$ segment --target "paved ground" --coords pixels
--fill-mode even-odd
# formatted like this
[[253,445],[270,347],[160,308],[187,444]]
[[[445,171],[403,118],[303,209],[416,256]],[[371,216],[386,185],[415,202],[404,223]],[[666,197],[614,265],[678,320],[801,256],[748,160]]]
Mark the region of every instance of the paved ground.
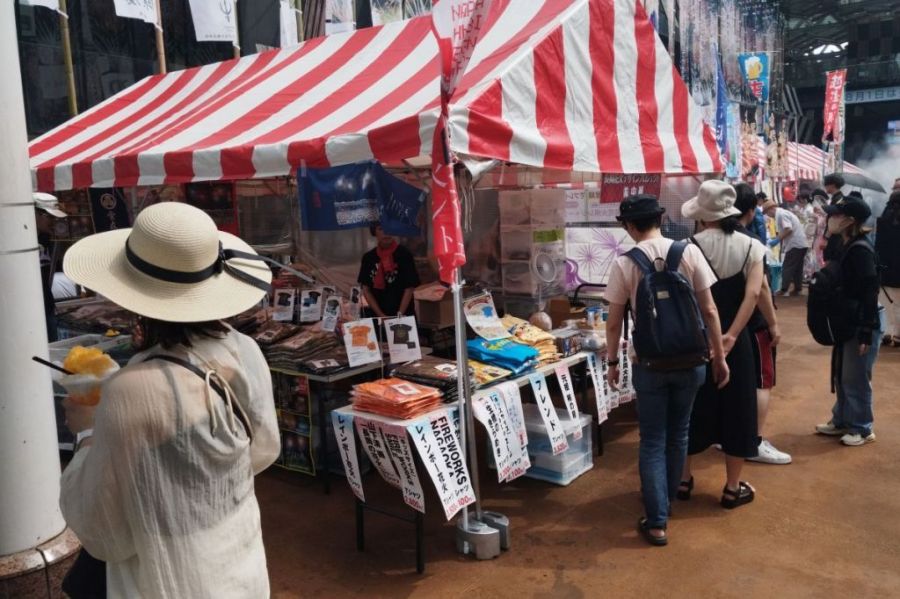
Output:
[[[900,436],[894,432],[900,429],[900,350],[886,350],[879,359],[874,376],[877,442],[860,448],[843,447],[834,439],[811,434],[814,424],[828,419],[831,402],[828,385],[829,350],[815,344],[806,330],[803,299],[784,300],[780,313],[786,338],[779,352],[779,381],[766,434],[776,446],[795,456],[790,466],[748,465],[744,477],[758,489],[755,503],[730,512],[717,506],[725,475],[721,457],[713,449],[697,459],[695,496],[689,503],[678,502],[667,548],[652,548],[639,539],[633,525],[640,514],[636,425],[631,407],[620,408],[605,429],[606,455],[595,458],[595,468],[566,488],[525,479],[500,487],[482,471],[484,505],[511,517],[513,548],[493,561],[478,562],[455,553],[453,528],[443,522],[435,497],[428,498],[427,567],[423,575],[415,574],[412,536],[410,528],[373,514],[367,522],[368,547],[365,553],[355,551],[352,495],[343,481],[336,481],[330,497],[303,476],[267,471],[257,482],[274,597],[531,597],[626,597],[653,594],[668,597],[753,597],[900,596]],[[400,495],[371,473],[365,480],[367,496],[398,505]]]

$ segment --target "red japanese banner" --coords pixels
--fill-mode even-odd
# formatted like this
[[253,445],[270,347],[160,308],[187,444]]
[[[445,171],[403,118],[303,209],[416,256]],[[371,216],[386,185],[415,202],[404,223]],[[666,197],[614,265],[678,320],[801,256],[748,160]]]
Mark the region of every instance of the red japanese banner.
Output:
[[826,73],[826,84],[824,110],[824,124],[822,142],[832,141],[838,143],[842,143],[843,139],[843,126],[838,122],[840,109],[843,103],[843,98],[844,88],[846,81],[846,69],[838,69]]
[[609,173],[602,176],[600,192],[600,203],[618,203],[628,196],[642,194],[651,194],[658,198],[661,192],[661,174],[621,174]]
[[434,0],[432,12],[432,29],[438,41],[442,59],[442,91],[441,114],[435,128],[432,147],[432,212],[434,251],[439,267],[440,279],[447,284],[456,282],[456,270],[466,262],[465,257],[460,207],[453,170],[453,161],[450,156],[446,130],[449,100],[471,57],[490,5],[490,0]]

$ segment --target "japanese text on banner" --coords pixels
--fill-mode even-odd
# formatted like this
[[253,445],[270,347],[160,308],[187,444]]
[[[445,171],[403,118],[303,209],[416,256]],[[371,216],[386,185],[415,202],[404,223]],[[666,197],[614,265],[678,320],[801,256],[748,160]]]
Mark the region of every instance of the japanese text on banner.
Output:
[[[564,402],[570,418],[575,422],[579,422],[579,411],[574,391],[574,387],[571,374],[569,368],[564,364],[558,364],[555,368],[555,373],[560,387],[562,391]],[[582,431],[579,425],[574,434],[575,440],[579,440],[582,436]]]
[[[501,417],[500,422],[502,431],[505,441],[505,445],[511,456],[510,469],[504,481],[509,482],[525,474],[531,465],[527,450],[527,433],[521,436],[517,425],[513,423],[516,406],[510,407],[506,400],[496,389],[490,394],[490,398],[494,403]],[[520,396],[518,397],[518,411],[522,412]],[[524,420],[522,419],[522,428],[524,428]]]
[[529,376],[529,380],[532,389],[549,437],[554,456],[568,450],[568,442],[564,431],[555,408],[552,403],[546,379],[542,373],[534,373]]
[[520,446],[524,449],[528,443],[527,432],[519,387],[515,382],[506,382],[494,388],[494,392],[498,394],[504,401],[512,424],[513,430],[518,436]]
[[505,416],[499,411],[497,403],[490,394],[483,394],[473,399],[472,403],[474,416],[484,425],[492,451],[497,471],[498,481],[503,482],[510,474],[512,458],[512,452],[505,434],[504,428],[508,429],[508,422],[506,427],[500,422]]
[[[603,422],[607,419],[609,410],[609,386],[605,374],[605,367],[600,364],[596,354],[592,352],[587,355],[588,368],[594,388],[598,419],[598,424]],[[603,364],[607,363],[604,358]]]
[[403,426],[384,423],[380,425],[389,454],[400,476],[402,490],[405,503],[421,513],[425,513],[424,493],[416,470],[415,463],[409,444],[407,429]]
[[354,427],[354,419],[352,414],[345,414],[335,410],[332,414],[332,421],[336,442],[338,446],[347,480],[352,491],[361,501],[365,501],[355,442]]
[[385,445],[380,428],[374,421],[356,417],[355,422],[364,449],[375,467],[385,481],[394,486],[400,488],[400,481]]
[[824,124],[822,142],[831,141],[841,144],[843,135],[842,128],[838,120],[840,109],[843,102],[843,96],[847,70],[845,69],[840,69],[827,72],[826,77],[825,101],[823,118]]

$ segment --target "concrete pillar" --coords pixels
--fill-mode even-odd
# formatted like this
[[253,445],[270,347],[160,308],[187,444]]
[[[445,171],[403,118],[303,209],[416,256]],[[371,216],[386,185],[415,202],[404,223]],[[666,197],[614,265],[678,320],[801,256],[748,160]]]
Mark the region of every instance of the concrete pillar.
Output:
[[66,527],[58,503],[60,488],[60,467],[50,372],[30,359],[32,355],[47,357],[48,352],[30,175],[27,151],[27,140],[14,11],[16,2],[2,2],[0,8],[0,171],[0,558],[36,548],[61,534]]

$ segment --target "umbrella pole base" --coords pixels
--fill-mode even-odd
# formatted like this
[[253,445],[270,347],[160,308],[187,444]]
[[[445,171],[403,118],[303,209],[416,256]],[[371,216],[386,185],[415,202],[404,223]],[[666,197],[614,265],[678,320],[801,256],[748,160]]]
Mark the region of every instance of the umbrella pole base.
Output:
[[470,513],[468,517],[468,526],[464,529],[462,519],[457,520],[457,535],[456,539],[457,549],[460,553],[473,555],[479,560],[493,559],[501,554],[501,546],[500,531],[488,525],[481,521],[475,520],[474,515]]
[[500,535],[500,546],[502,550],[508,550],[510,547],[510,528],[509,519],[505,516],[496,512],[484,511],[482,515],[482,521],[489,526],[499,531]]

